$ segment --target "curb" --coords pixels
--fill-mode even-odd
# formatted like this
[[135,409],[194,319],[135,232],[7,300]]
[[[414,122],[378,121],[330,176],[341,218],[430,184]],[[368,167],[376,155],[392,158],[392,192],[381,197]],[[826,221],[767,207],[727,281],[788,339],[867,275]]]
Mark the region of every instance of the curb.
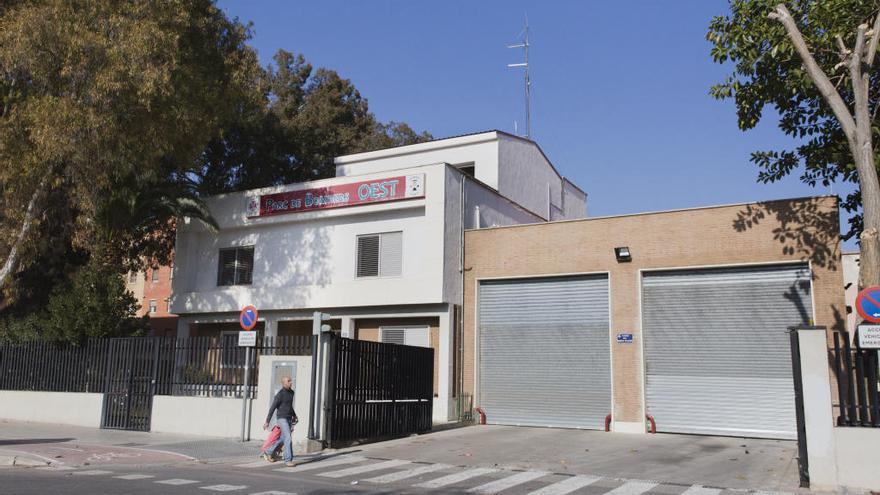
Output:
[[11,467],[15,466],[22,467],[31,467],[46,466],[50,464],[45,461],[39,460],[24,456],[6,455],[0,455],[0,466],[7,466]]

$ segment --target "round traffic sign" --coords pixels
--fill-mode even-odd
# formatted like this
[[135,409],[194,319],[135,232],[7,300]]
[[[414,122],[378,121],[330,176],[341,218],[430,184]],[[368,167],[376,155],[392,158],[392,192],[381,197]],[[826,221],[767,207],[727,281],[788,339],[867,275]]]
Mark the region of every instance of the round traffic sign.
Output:
[[867,321],[874,323],[880,323],[880,286],[871,286],[860,291],[856,299],[856,309],[858,314]]
[[240,313],[239,320],[241,328],[245,330],[253,330],[257,323],[258,316],[258,312],[256,308],[252,305],[248,305],[243,308]]

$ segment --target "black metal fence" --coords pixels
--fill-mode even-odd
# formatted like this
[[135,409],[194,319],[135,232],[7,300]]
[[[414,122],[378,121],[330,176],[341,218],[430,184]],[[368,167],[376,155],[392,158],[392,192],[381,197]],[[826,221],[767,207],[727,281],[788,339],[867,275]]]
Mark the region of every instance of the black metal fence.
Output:
[[427,431],[432,427],[433,387],[433,349],[350,339],[333,335],[330,352],[330,368],[329,439],[331,446],[353,441],[396,436]]
[[[227,397],[234,396],[241,397],[244,387],[245,348],[237,346],[237,339],[232,334],[213,337],[169,338],[156,337],[119,339],[90,339],[80,345],[31,342],[16,344],[0,344],[0,390],[113,393],[112,383],[127,383],[127,374],[147,373],[144,363],[148,362],[151,386],[150,393],[156,395],[193,395]],[[282,336],[260,338],[251,353],[252,370],[250,384],[256,384],[260,355],[311,355],[311,336]],[[133,342],[125,347],[119,347],[121,342]]]
[[0,390],[22,390],[62,392],[86,392],[103,393],[105,388],[108,362],[107,353],[112,339],[92,339],[81,345],[65,344],[61,345],[45,342],[30,342],[22,344],[0,344]]
[[860,349],[857,337],[854,341],[856,345],[852,346],[848,332],[840,331],[833,334],[833,347],[830,351],[831,355],[831,365],[836,378],[839,403],[839,414],[837,420],[838,426],[880,427],[880,381],[878,381],[878,349]]

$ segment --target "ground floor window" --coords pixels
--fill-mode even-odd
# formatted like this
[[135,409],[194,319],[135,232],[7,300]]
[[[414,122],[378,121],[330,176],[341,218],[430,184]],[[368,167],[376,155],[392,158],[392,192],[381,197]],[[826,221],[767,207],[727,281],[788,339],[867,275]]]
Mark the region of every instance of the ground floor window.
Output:
[[426,347],[431,347],[430,336],[430,328],[427,326],[382,326],[380,329],[380,341],[384,343],[391,343],[403,345]]

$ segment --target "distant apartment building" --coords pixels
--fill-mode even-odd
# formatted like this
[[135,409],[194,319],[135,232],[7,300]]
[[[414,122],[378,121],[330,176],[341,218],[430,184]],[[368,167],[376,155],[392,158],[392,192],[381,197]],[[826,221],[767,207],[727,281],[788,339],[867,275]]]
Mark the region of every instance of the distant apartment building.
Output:
[[137,300],[140,307],[136,316],[148,315],[152,336],[175,336],[177,332],[177,316],[169,312],[173,271],[173,263],[172,266],[162,266],[155,268],[150,268],[144,271],[132,272],[127,275],[126,284],[127,288]]

